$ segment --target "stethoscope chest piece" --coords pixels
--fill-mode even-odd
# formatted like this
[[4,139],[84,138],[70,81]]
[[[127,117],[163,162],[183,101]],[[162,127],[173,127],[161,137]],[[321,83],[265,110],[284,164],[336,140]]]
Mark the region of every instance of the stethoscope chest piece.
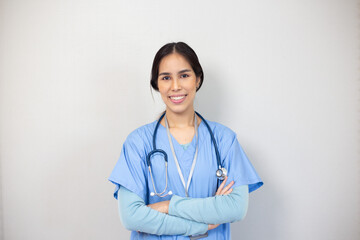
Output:
[[216,171],[216,175],[218,179],[223,180],[227,175],[227,170],[224,168],[220,168]]

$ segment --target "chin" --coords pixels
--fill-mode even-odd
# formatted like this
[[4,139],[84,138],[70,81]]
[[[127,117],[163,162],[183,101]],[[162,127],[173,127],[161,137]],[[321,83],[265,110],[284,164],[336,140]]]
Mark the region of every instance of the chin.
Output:
[[167,110],[166,111],[178,114],[180,114],[186,111],[182,109],[167,108]]
[[167,105],[167,111],[170,111],[177,114],[181,114],[186,112],[190,106],[174,106],[168,107]]

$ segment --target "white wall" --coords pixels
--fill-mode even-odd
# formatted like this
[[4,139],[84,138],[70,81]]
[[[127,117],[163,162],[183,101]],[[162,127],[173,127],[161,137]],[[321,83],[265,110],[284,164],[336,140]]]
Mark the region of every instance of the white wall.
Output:
[[149,77],[152,60],[157,50],[164,44],[171,41],[185,41],[197,51],[205,72],[204,84],[197,97],[197,110],[209,119],[223,123],[237,132],[241,143],[264,182],[264,187],[251,194],[249,211],[245,220],[232,225],[232,239],[325,239],[359,239],[360,212],[359,119],[359,4],[356,0],[271,1],[166,1],[34,0],[30,1],[2,0],[0,4],[0,140],[2,207],[2,236],[4,240],[45,239],[127,239],[130,233],[121,226],[117,212],[116,202],[112,197],[113,186],[107,179],[120,153],[120,148],[128,133],[138,126],[152,121],[163,108],[160,98],[155,93],[153,102],[149,88]]

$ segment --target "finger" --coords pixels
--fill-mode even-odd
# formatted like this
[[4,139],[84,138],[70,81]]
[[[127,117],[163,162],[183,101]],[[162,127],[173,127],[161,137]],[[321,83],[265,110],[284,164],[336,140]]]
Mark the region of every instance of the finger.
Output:
[[226,187],[222,189],[221,193],[224,194],[226,192],[233,186],[234,182],[235,181],[231,181]]
[[230,194],[233,190],[233,188],[230,189],[221,195],[226,195]]
[[231,181],[228,185],[221,189],[221,191],[219,191],[219,194],[223,194],[230,189],[233,184]]
[[226,176],[223,181],[220,185],[216,193],[216,195],[219,195],[221,192],[226,182],[227,178]]
[[220,193],[222,190],[226,182],[227,178],[227,177],[226,175],[223,181],[220,185],[216,193],[216,195],[220,194]]

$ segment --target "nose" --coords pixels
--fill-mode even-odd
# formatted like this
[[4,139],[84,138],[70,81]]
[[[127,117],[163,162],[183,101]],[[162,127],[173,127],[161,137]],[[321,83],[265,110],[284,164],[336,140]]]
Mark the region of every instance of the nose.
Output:
[[178,78],[174,78],[172,82],[172,83],[171,89],[174,91],[180,90],[181,88],[181,86]]

